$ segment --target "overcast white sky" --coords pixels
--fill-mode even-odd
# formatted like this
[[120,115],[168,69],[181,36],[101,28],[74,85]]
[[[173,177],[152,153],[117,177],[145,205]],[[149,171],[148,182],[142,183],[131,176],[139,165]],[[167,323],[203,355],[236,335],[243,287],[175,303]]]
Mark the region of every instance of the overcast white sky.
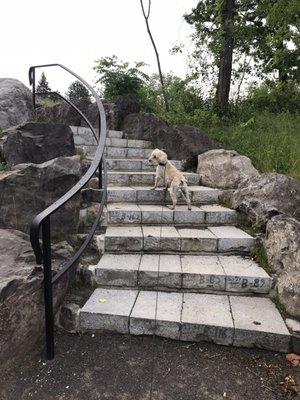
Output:
[[[0,30],[1,46],[0,77],[18,78],[28,86],[27,72],[30,65],[59,62],[67,66],[89,81],[93,83],[95,75],[92,68],[95,60],[101,57],[115,54],[124,61],[144,61],[150,65],[148,72],[156,72],[156,62],[154,52],[148,36],[141,12],[139,0],[3,0],[1,4],[1,17]],[[164,72],[172,71],[181,76],[185,76],[186,68],[186,54],[172,56],[169,52],[171,47],[178,42],[188,42],[188,36],[191,31],[189,27],[183,20],[183,14],[196,6],[198,0],[152,0],[152,8],[150,22],[153,34],[158,47]],[[59,90],[64,93],[70,81],[64,73],[45,71],[52,90]]]

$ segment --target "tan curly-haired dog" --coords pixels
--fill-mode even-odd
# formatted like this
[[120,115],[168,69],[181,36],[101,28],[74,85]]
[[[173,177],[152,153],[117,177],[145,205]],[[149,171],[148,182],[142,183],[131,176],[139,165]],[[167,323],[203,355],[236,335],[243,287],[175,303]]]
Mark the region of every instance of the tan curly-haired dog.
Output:
[[191,205],[187,183],[186,179],[183,174],[174,167],[167,158],[167,154],[163,151],[159,149],[155,149],[151,154],[148,161],[152,165],[157,165],[155,179],[155,183],[151,190],[155,190],[158,186],[161,181],[166,189],[169,188],[172,201],[172,205],[171,209],[175,209],[177,202],[177,196],[180,189],[186,201],[189,210],[191,210]]

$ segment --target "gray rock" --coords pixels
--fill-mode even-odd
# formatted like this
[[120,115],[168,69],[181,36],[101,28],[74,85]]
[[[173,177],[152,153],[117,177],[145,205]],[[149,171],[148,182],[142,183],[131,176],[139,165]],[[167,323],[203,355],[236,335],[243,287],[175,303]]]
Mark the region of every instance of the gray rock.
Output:
[[25,85],[19,81],[15,79],[5,78],[0,78],[0,128],[5,129],[12,126],[25,123],[30,117],[32,113],[33,109],[31,93],[29,89]]
[[[35,216],[67,192],[80,179],[81,169],[80,161],[78,156],[72,157],[60,157],[41,164],[19,164],[11,171],[0,172],[0,228],[11,228],[20,230],[24,232],[29,232],[30,223]],[[54,238],[64,238],[68,235],[77,232],[77,227],[79,219],[79,197],[75,195],[64,207],[51,216],[51,232]]]
[[[0,369],[6,367],[8,362],[14,361],[18,359],[23,360],[26,353],[35,349],[40,340],[44,335],[44,311],[43,288],[43,276],[41,268],[37,267],[28,236],[21,232],[13,230],[6,230],[0,229],[0,346],[1,350],[0,355]],[[52,253],[53,269],[57,271],[62,262],[71,256],[73,250],[66,242],[61,242],[53,246]],[[57,311],[62,301],[67,289],[70,277],[66,274],[54,287],[54,311]]]
[[259,176],[259,172],[254,168],[249,158],[238,154],[236,151],[220,149],[216,150],[211,150],[198,156],[198,166],[197,171],[200,176],[201,184],[208,186],[226,189],[234,189],[255,177]]
[[166,122],[154,114],[146,113],[135,113],[126,116],[120,128],[125,132],[129,139],[140,139],[152,141],[155,147],[165,149],[168,155],[169,159],[186,160],[186,167],[191,168],[197,166],[197,156],[209,150],[222,147],[219,143],[211,139],[201,130],[197,128],[185,125],[180,125],[168,126]]
[[300,222],[295,219],[282,215],[274,217],[267,223],[266,236],[264,240],[264,245],[268,258],[270,264],[277,275],[277,290],[279,298],[286,308],[288,313],[295,317],[300,317]]
[[233,208],[243,213],[255,227],[265,230],[266,224],[273,216],[280,214],[286,214],[300,220],[300,181],[284,175],[276,173],[266,173],[253,179],[247,186],[239,188],[232,194],[231,201]]
[[[36,122],[44,122],[61,123],[67,125],[72,125],[79,126],[81,122],[81,116],[70,106],[66,102],[62,101],[52,106],[41,105],[34,110],[33,119]],[[82,101],[75,105],[85,114],[88,108],[90,103]]]
[[[115,130],[117,129],[118,120],[117,116],[117,112],[115,104],[111,102],[107,102],[103,101],[104,111],[105,109],[107,127],[108,129]],[[88,119],[92,125],[94,127],[98,128],[99,126],[99,117],[98,108],[96,103],[93,103],[88,106],[86,110],[85,115]],[[86,122],[82,119],[81,118],[81,122],[79,125],[83,126],[87,126]]]
[[79,323],[79,309],[80,309],[79,305],[78,305],[74,303],[66,303],[68,304],[63,304],[61,308],[60,307],[59,318],[59,325],[66,331],[72,333],[74,333],[78,331]]
[[0,156],[5,159],[8,165],[11,166],[22,163],[42,163],[51,159],[63,156],[72,156],[76,154],[75,149],[72,130],[67,126],[62,124],[46,123],[27,123],[25,124],[5,131],[4,134],[0,139]]
[[117,112],[117,124],[116,129],[120,129],[124,120],[127,115],[134,113],[139,113],[140,111],[140,105],[138,100],[136,96],[132,94],[126,94],[128,95],[118,96],[114,101],[114,102]]

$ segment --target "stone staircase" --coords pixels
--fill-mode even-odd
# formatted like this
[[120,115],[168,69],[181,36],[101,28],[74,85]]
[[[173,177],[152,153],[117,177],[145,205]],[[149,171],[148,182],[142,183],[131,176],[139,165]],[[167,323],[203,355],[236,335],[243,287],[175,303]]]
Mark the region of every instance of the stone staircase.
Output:
[[[239,228],[240,220],[237,212],[217,204],[221,190],[200,186],[198,174],[186,173],[193,207],[189,212],[181,197],[175,211],[170,209],[171,200],[168,193],[165,197],[163,189],[149,191],[154,182],[155,170],[147,162],[152,146],[150,142],[139,140],[127,140],[121,131],[109,131],[106,152],[108,171],[108,194],[106,214],[107,229],[102,238],[104,253],[97,265],[90,266],[89,270],[96,289],[79,312],[80,330],[107,330],[136,335],[155,335],[185,341],[208,341],[225,345],[256,347],[285,352],[289,350],[290,336],[283,320],[268,295],[272,285],[272,278],[249,257],[255,239]],[[88,128],[72,127],[77,148],[87,158],[92,158],[95,151],[95,142]],[[83,196],[89,201],[99,201],[99,190],[92,187],[84,190]],[[172,160],[178,169],[182,168],[180,161]]]

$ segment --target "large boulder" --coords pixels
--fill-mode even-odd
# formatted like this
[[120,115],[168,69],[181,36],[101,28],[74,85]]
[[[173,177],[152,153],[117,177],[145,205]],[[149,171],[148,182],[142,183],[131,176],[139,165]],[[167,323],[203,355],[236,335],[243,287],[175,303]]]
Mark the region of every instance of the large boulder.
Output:
[[[106,117],[107,129],[116,130],[118,124],[117,111],[114,103],[110,102],[105,102],[104,100],[103,105],[105,112]],[[96,103],[93,103],[88,106],[85,115],[89,121],[92,125],[94,127],[98,129],[99,125],[99,114],[98,107]],[[84,119],[81,119],[81,123],[77,125],[86,126],[88,126],[87,125]]]
[[280,214],[284,214],[300,220],[300,181],[284,175],[276,173],[265,173],[252,179],[248,184],[235,190],[231,198],[231,205],[237,210],[243,213],[254,226],[264,231],[268,220],[274,216]]
[[221,144],[211,139],[200,129],[186,125],[180,125],[168,126],[164,120],[151,113],[138,113],[126,115],[121,127],[129,138],[138,139],[149,140],[153,142],[154,146],[163,149],[167,152],[169,158],[172,159],[186,160],[186,166],[189,168],[196,168],[197,164],[197,156],[211,149],[220,148]]
[[140,112],[140,104],[137,97],[135,95],[131,94],[126,94],[128,95],[119,96],[114,100],[115,108],[116,108],[117,120],[117,124],[116,129],[120,131],[122,124],[124,120],[127,115]]
[[[33,120],[37,122],[49,122],[60,123],[71,126],[80,126],[81,120],[81,115],[71,107],[68,103],[62,101],[52,106],[46,106],[41,104],[34,112]],[[86,114],[88,108],[90,103],[86,101],[79,101],[76,105],[79,110],[85,114]]]
[[21,82],[15,79],[5,78],[0,78],[0,129],[5,129],[11,126],[22,124],[28,121],[30,117],[33,110],[31,91]]
[[12,128],[4,132],[3,136],[0,139],[0,157],[5,160],[8,165],[11,166],[22,163],[42,163],[51,159],[63,156],[72,156],[76,154],[72,131],[69,126],[63,124],[53,123],[35,123],[31,122],[20,126]]
[[[33,350],[44,335],[44,311],[43,288],[43,274],[40,268],[37,267],[30,244],[28,236],[21,232],[13,230],[8,230],[0,229],[0,345],[0,370],[4,371],[7,366],[7,362],[10,362],[23,359],[26,353]],[[65,242],[60,242],[53,246],[52,253],[53,271],[58,270],[63,261],[70,257],[72,253],[72,248]],[[65,275],[53,288],[54,302],[54,313],[62,303],[68,286],[69,276]]]
[[[78,156],[72,157],[62,157],[56,158],[41,164],[20,164],[16,166],[10,171],[0,172],[0,228],[10,228],[19,230],[28,233],[32,218],[63,195],[80,179],[81,173],[81,164]],[[79,196],[75,196],[69,201],[59,210],[51,216],[52,235],[56,238],[65,238],[66,236],[77,232],[79,217],[79,206],[80,208]]]
[[300,318],[300,222],[293,218],[283,215],[279,215],[274,217],[267,223],[266,234],[264,241],[264,245],[268,258],[270,264],[278,277],[277,282],[277,287],[278,295],[281,301],[285,306],[288,313],[296,317]]
[[197,171],[200,176],[201,182],[203,185],[225,189],[235,189],[244,184],[253,178],[259,176],[259,172],[254,168],[249,158],[238,154],[236,151],[230,150],[219,149],[208,151],[198,156],[198,166]]

